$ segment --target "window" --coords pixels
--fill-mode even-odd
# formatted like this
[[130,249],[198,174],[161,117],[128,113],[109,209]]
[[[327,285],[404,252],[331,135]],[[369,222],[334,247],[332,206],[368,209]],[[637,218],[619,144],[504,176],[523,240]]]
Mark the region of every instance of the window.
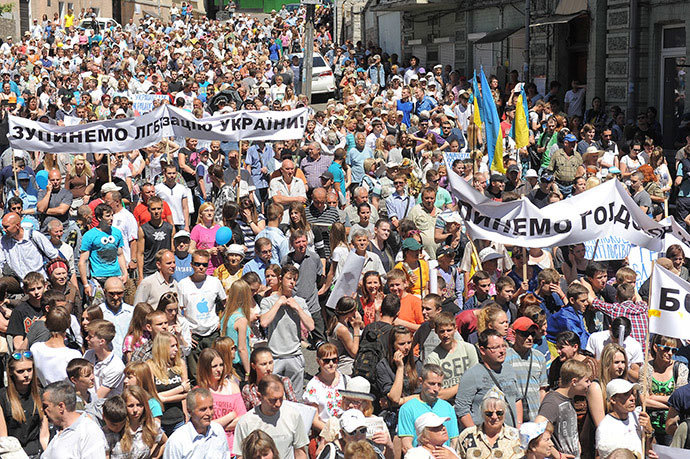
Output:
[[74,10],[73,3],[67,3],[67,6],[68,10],[72,10],[72,11]]
[[664,49],[675,48],[682,48],[686,46],[686,30],[684,26],[679,27],[667,28],[663,30],[663,43],[662,45]]

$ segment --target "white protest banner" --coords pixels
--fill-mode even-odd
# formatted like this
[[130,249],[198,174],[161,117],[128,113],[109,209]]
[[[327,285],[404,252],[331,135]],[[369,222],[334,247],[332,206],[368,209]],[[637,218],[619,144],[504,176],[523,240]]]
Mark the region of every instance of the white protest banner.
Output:
[[154,101],[167,99],[169,96],[165,94],[134,94],[132,97],[132,109],[136,117],[149,112],[154,109]]
[[649,332],[680,339],[690,339],[690,283],[655,263],[652,277],[649,302]]
[[114,153],[143,148],[159,142],[163,137],[188,137],[203,140],[237,141],[244,140],[256,140],[273,141],[303,138],[308,116],[307,108],[288,111],[239,111],[213,117],[198,119],[188,112],[166,104],[153,111],[138,117],[94,122],[75,126],[55,126],[10,115],[8,137],[11,147],[29,151],[42,151],[54,153]]
[[642,285],[650,276],[652,272],[653,262],[661,255],[660,252],[654,252],[642,247],[632,246],[630,249],[628,256],[628,266],[635,271],[637,275],[636,280],[636,289],[639,290]]
[[585,241],[585,258],[592,261],[592,254],[596,245],[595,261],[616,260],[621,260],[627,257],[631,247],[630,243],[616,236],[606,236],[596,240]]
[[316,407],[315,407],[301,403],[294,402],[287,400],[283,400],[283,405],[288,406],[297,411],[302,419],[304,429],[307,438],[311,431],[311,426],[316,415],[317,411]]
[[331,309],[335,309],[337,303],[340,298],[347,296],[351,296],[357,289],[358,285],[366,259],[367,258],[357,255],[353,249],[348,255],[344,262],[343,268],[341,276],[337,279],[329,297],[327,301],[326,306]]
[[635,204],[622,183],[616,180],[608,181],[581,194],[539,209],[526,199],[504,203],[492,201],[475,190],[448,167],[450,191],[457,200],[460,212],[469,233],[473,238],[526,247],[548,247],[575,244],[611,235],[615,235],[631,243],[657,251],[661,250],[666,229],[650,218]]

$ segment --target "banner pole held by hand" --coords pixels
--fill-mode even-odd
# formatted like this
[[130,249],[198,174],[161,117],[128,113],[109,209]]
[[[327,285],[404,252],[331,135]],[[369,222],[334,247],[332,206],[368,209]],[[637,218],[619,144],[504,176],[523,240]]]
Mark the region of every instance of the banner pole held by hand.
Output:
[[599,243],[599,238],[598,238],[595,243],[595,245],[592,254],[591,261],[594,261],[595,259],[595,258]]
[[523,275],[523,282],[528,282],[527,277],[527,266],[528,262],[527,253],[527,249],[524,247],[522,247],[523,261],[522,273]]

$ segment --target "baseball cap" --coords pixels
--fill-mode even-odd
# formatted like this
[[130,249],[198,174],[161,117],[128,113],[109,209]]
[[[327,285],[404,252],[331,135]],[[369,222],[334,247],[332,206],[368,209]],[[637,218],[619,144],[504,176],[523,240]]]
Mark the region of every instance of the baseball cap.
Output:
[[527,331],[531,328],[538,328],[538,325],[532,320],[528,317],[524,316],[520,317],[513,323],[512,328],[517,331]]
[[402,245],[402,249],[413,250],[419,250],[423,247],[422,246],[416,239],[412,238],[407,238],[403,241]]
[[437,258],[448,255],[449,256],[454,256],[455,252],[450,246],[444,246],[437,250],[436,254]]
[[545,182],[552,182],[554,178],[552,174],[546,171],[541,174],[540,181]]
[[176,232],[174,236],[174,240],[175,239],[182,237],[191,238],[189,231],[181,230],[177,232]]
[[571,133],[569,134],[567,134],[564,138],[565,141],[572,142],[576,142],[577,140],[577,138]]
[[341,416],[340,423],[342,431],[343,430],[349,434],[351,434],[358,429],[366,426],[366,421],[365,417],[363,413],[357,409],[349,409],[344,412]]
[[329,180],[333,180],[334,178],[333,174],[329,171],[324,171],[320,176],[321,179]]
[[[234,254],[242,256],[246,255],[245,254],[245,247],[239,244],[229,244],[231,245],[227,246],[225,250],[226,254]],[[179,233],[179,231],[175,236],[177,237]]]
[[519,173],[519,167],[516,165],[512,165],[507,168],[507,173],[510,173],[514,172]]
[[419,437],[423,432],[425,428],[432,427],[438,427],[442,425],[451,419],[448,417],[441,417],[436,414],[432,412],[428,412],[423,414],[416,419],[414,424],[415,428],[416,435]]
[[497,252],[496,250],[491,247],[486,247],[479,252],[479,257],[482,263],[488,261],[493,260],[497,260],[502,258],[502,255]]
[[112,182],[107,182],[101,186],[101,192],[102,194],[115,191],[120,191],[121,187]]
[[126,112],[122,109],[118,109],[116,112],[115,117],[116,115],[116,117],[121,115],[126,116]]
[[548,421],[544,421],[539,423],[533,422],[526,422],[522,424],[519,430],[521,447],[526,450],[528,447],[530,442],[544,433],[548,424]]
[[22,170],[17,173],[17,176],[18,180],[26,179],[30,179],[30,178],[29,174],[26,171]]
[[528,170],[525,174],[525,178],[537,178],[538,176],[537,172],[533,169],[528,169]]
[[505,183],[506,181],[506,177],[502,174],[496,173],[491,175],[490,181],[503,182]]
[[447,223],[455,223],[462,224],[462,219],[458,212],[454,212],[450,214],[450,215],[442,217],[446,224]]
[[629,392],[634,389],[638,390],[642,387],[638,384],[635,384],[621,378],[617,378],[612,380],[607,384],[606,388],[607,400],[618,394],[624,394]]

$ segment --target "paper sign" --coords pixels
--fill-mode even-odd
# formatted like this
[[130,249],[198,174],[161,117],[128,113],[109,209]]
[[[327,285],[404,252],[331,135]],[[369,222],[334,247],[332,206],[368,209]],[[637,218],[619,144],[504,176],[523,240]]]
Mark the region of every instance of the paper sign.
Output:
[[585,256],[586,259],[591,260],[595,245],[596,245],[597,249],[594,260],[596,261],[613,260],[621,260],[627,257],[631,247],[631,244],[623,239],[616,236],[606,236],[598,239],[598,243],[594,240],[584,242],[586,251]]
[[308,405],[294,402],[287,400],[283,400],[283,406],[288,406],[298,411],[302,419],[305,430],[306,435],[308,438],[310,433],[312,424],[314,419],[317,414],[317,410],[315,407]]
[[337,280],[326,304],[327,308],[335,309],[337,303],[340,298],[351,295],[356,292],[365,262],[365,258],[356,254],[353,249],[348,255],[344,262],[343,269],[341,275]]
[[132,97],[132,108],[136,117],[137,116],[150,112],[154,107],[154,100],[159,100],[166,99],[168,96],[164,94],[134,94]]
[[654,453],[655,451],[660,459],[687,459],[690,453],[686,449],[674,448],[657,444],[654,444],[653,447]]
[[644,248],[632,245],[628,257],[628,266],[635,271],[637,275],[636,282],[636,290],[639,290],[642,285],[650,276],[652,271],[653,263],[660,255],[658,252],[654,252]]

